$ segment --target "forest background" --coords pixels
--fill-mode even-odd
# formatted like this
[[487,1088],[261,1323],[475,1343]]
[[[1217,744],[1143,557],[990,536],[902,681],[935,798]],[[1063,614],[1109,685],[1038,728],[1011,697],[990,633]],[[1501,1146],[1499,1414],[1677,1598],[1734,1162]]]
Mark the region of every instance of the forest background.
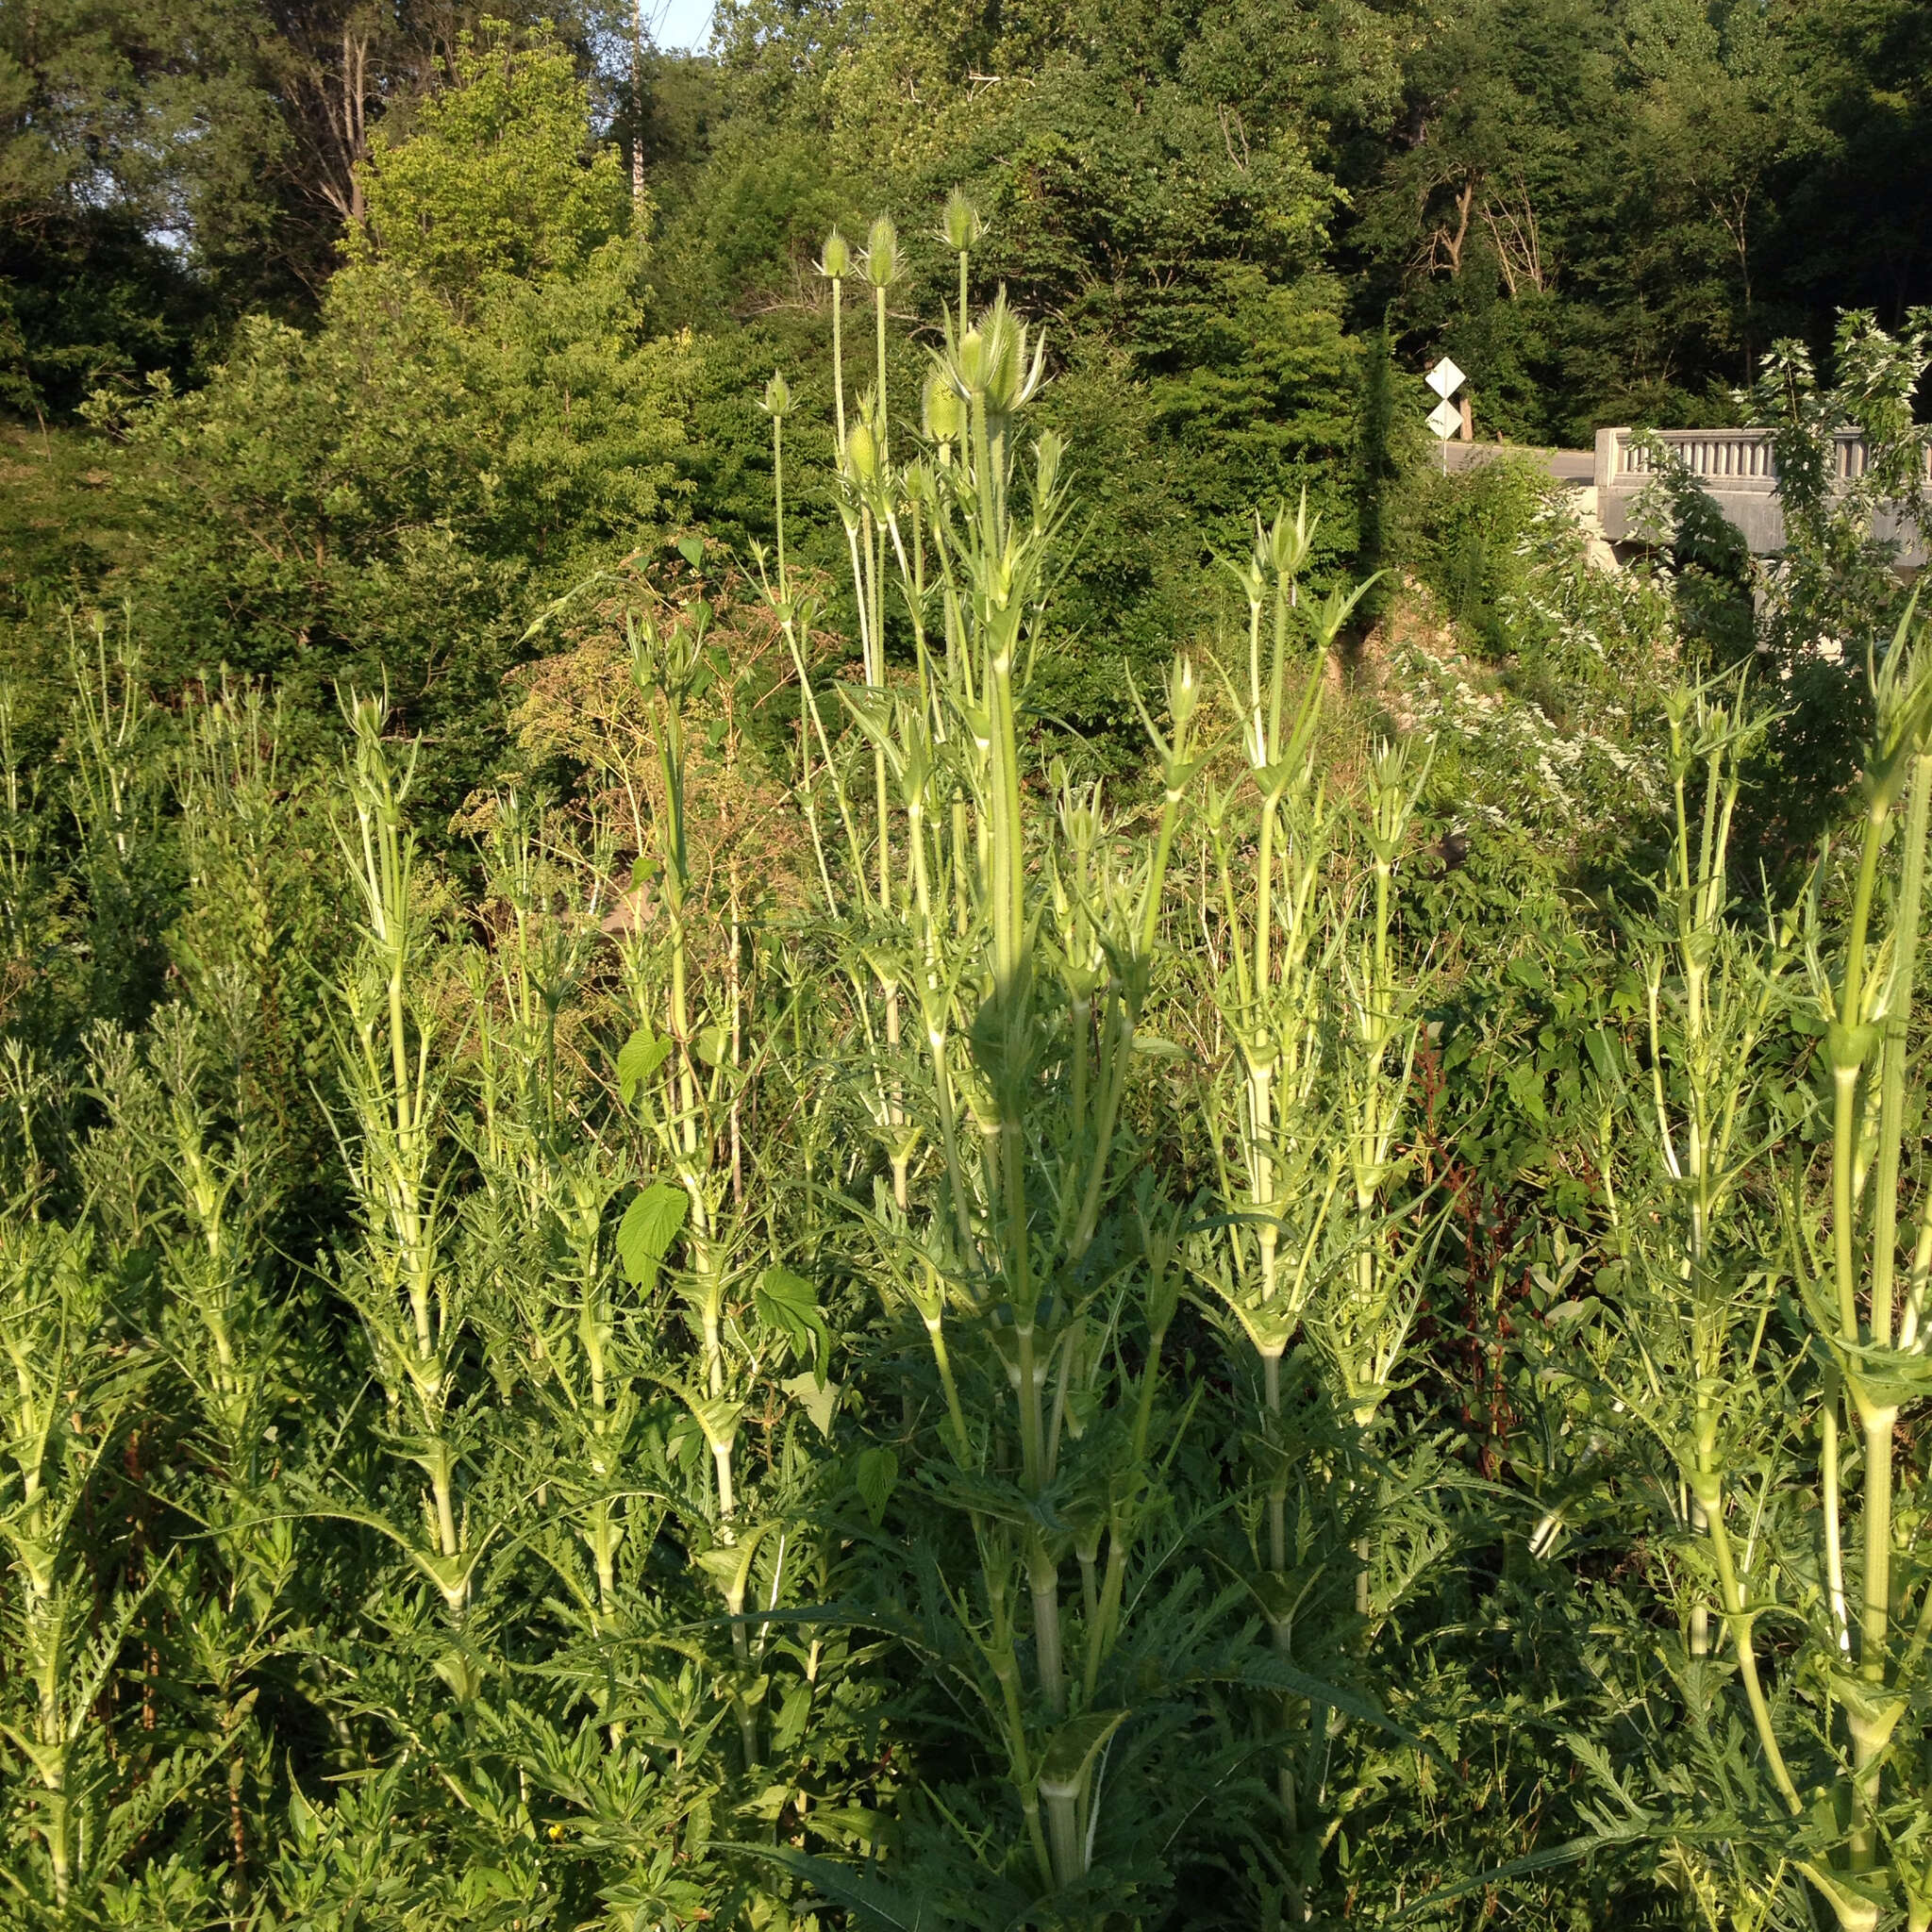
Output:
[[[491,693],[533,612],[612,543],[697,527],[735,546],[772,539],[767,436],[746,373],[780,367],[808,386],[826,293],[810,268],[826,229],[968,191],[988,222],[973,299],[1002,286],[1049,330],[1051,423],[1074,437],[1080,544],[1058,607],[1061,631],[1111,643],[1057,657],[1046,708],[1103,735],[1127,722],[1115,657],[1144,668],[1225,602],[1208,557],[1235,542],[1252,508],[1307,488],[1323,517],[1318,571],[1382,562],[1385,479],[1419,441],[1420,370],[1445,352],[1468,371],[1477,436],[1585,446],[1599,424],[1723,424],[1774,339],[1825,345],[1840,309],[1868,309],[1890,326],[1932,291],[1932,25],[1906,0],[1718,5],[1491,0],[1445,14],[1399,4],[944,8],[735,4],[720,8],[710,58],[658,54],[624,10],[496,9],[547,30],[585,93],[540,108],[548,187],[419,149],[390,189],[475,240],[428,262],[368,220],[372,155],[401,154],[472,17],[458,7],[62,3],[9,7],[0,26],[0,401],[13,419],[0,617],[10,625],[80,597],[131,602],[164,681],[220,664],[276,679],[298,710],[331,720],[333,679],[385,674],[402,718],[425,734],[448,809],[491,769]],[[913,220],[898,310],[935,317],[949,258]],[[793,492],[827,559],[841,550],[813,442]]]

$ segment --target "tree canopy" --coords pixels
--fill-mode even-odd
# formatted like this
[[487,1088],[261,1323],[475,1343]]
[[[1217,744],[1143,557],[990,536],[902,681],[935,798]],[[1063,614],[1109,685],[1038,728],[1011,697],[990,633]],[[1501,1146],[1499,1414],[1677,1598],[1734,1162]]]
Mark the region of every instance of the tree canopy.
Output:
[[[1799,340],[1826,360],[1841,310],[1895,327],[1932,292],[1932,20],[1910,0],[1480,0],[1444,14],[1408,0],[1039,0],[964,11],[912,0],[724,0],[705,56],[656,50],[632,7],[273,0],[61,1],[0,14],[0,410],[56,425],[87,409],[142,463],[141,563],[115,580],[192,658],[304,673],[316,690],[382,647],[403,705],[495,675],[535,608],[579,560],[697,524],[736,547],[770,541],[769,429],[753,380],[776,366],[824,416],[810,370],[829,297],[816,265],[826,231],[892,212],[906,228],[893,322],[958,301],[953,254],[921,213],[961,188],[984,216],[968,299],[1006,290],[1047,333],[1046,421],[1077,433],[1063,651],[1044,686],[1065,717],[1098,726],[1128,716],[1117,659],[1145,668],[1177,631],[1219,621],[1217,558],[1241,545],[1253,506],[1309,494],[1320,569],[1374,561],[1391,453],[1428,402],[1414,376],[1443,352],[1463,366],[1478,436],[1586,445],[1599,425],[1731,422],[1774,341]],[[793,447],[802,553],[830,566],[843,555],[824,442]],[[916,387],[890,406],[916,423]]]

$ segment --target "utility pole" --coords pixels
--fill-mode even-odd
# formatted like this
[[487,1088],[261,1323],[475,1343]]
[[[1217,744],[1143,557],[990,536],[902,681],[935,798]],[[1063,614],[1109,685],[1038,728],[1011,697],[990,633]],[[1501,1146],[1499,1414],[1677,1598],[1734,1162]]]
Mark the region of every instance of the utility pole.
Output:
[[644,0],[633,0],[632,99],[633,119],[632,154],[632,188],[634,211],[641,210],[645,198],[645,177],[643,153],[645,116],[645,39]]

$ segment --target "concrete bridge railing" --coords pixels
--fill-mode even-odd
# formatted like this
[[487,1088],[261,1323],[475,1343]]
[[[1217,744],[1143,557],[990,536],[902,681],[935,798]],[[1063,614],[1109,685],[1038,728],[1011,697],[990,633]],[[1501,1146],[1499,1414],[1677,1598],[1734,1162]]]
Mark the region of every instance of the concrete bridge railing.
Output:
[[[1676,457],[1711,495],[1728,521],[1739,529],[1754,555],[1770,555],[1784,547],[1784,517],[1779,498],[1772,431],[1759,428],[1653,431],[1656,442]],[[1640,541],[1633,521],[1636,502],[1654,477],[1654,467],[1635,430],[1620,427],[1597,431],[1594,468],[1595,510],[1605,537],[1612,543]],[[1916,570],[1926,562],[1925,547],[1914,526],[1894,512],[1881,510],[1874,521],[1874,537],[1899,544],[1898,563]],[[1868,453],[1862,433],[1851,428],[1834,437],[1834,475],[1841,488],[1865,475]],[[1925,451],[1926,479],[1932,485],[1932,445]]]

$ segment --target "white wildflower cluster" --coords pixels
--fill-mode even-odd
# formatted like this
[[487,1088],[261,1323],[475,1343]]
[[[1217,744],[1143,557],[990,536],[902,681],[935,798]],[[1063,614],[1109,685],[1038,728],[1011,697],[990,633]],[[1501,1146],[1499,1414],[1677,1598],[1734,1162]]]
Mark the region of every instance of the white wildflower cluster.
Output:
[[1631,723],[1626,705],[1594,705],[1590,724],[1558,725],[1539,704],[1515,695],[1457,661],[1418,644],[1408,645],[1399,666],[1407,708],[1417,729],[1434,734],[1440,746],[1458,752],[1468,814],[1494,824],[1573,836],[1593,831],[1625,816],[1634,802],[1652,808],[1663,803],[1666,783],[1659,757],[1618,741]]
[[1457,755],[1468,814],[1496,825],[1569,838],[1588,835],[1665,801],[1667,779],[1660,752],[1636,725],[1642,690],[1659,663],[1674,656],[1674,631],[1669,588],[1647,575],[1608,574],[1589,567],[1583,535],[1567,510],[1554,505],[1535,521],[1522,546],[1530,566],[1525,583],[1503,600],[1504,625],[1524,661],[1535,660],[1543,686],[1560,695],[1559,715],[1455,653],[1415,641],[1405,646],[1396,666],[1411,722]]
[[1640,568],[1614,571],[1593,567],[1589,558],[1589,540],[1568,503],[1551,499],[1536,515],[1516,549],[1528,566],[1523,585],[1504,599],[1504,617],[1510,636],[1574,676],[1595,684],[1599,668],[1625,677],[1644,675],[1658,661],[1675,658],[1680,645],[1674,594],[1675,573],[1667,560],[1656,559]]

